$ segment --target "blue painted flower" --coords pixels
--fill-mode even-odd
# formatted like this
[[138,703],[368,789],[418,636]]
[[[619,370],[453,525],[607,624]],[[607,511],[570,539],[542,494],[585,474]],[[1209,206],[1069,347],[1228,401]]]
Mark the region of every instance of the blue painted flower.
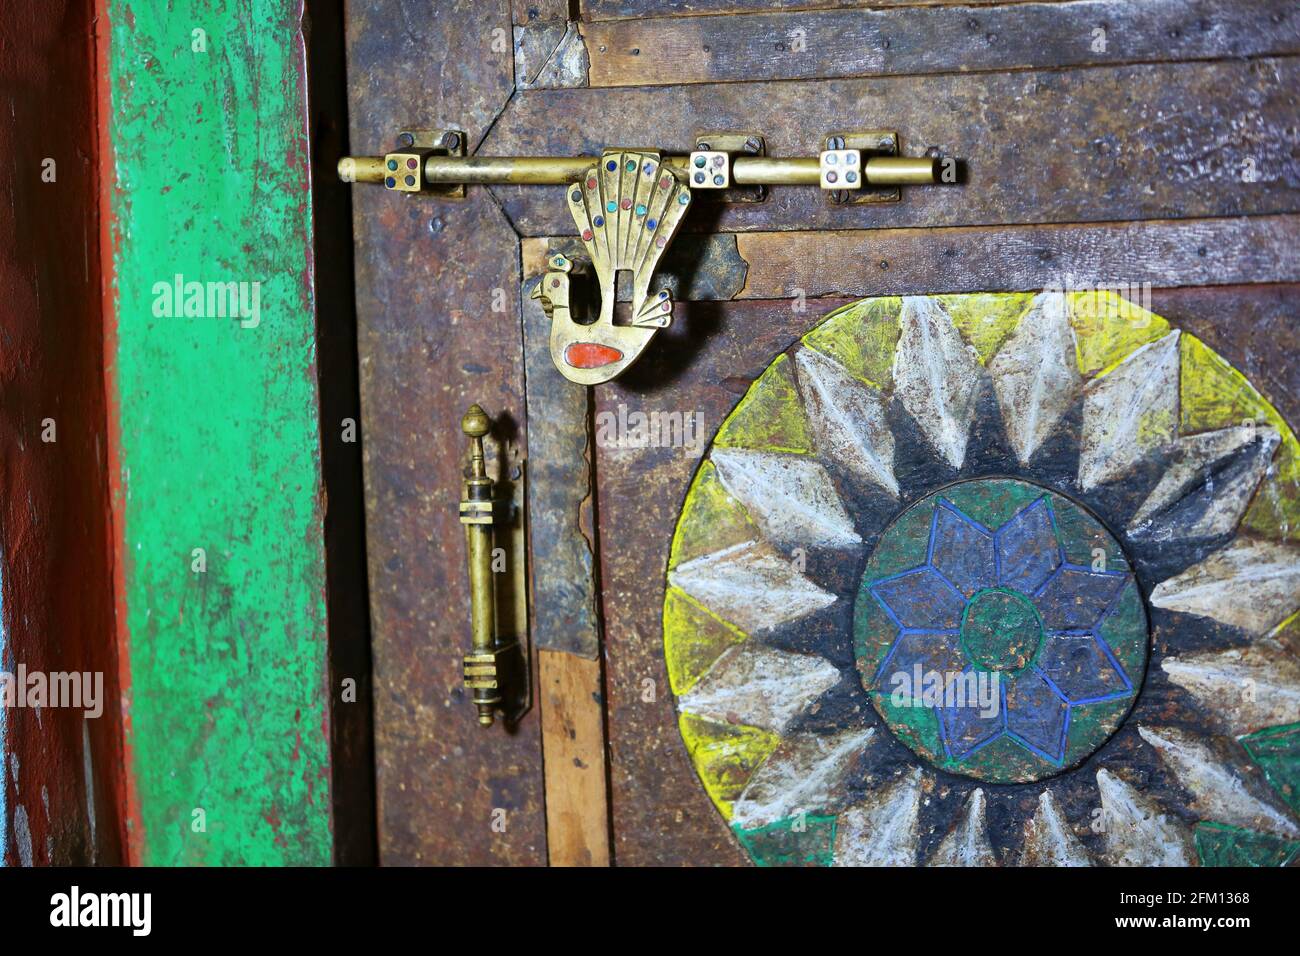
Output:
[[898,674],[997,675],[998,707],[984,709],[950,697],[935,707],[947,758],[961,761],[1004,736],[1056,766],[1063,763],[1074,709],[1129,696],[1134,686],[1100,632],[1132,576],[1128,570],[1096,570],[1069,562],[1059,535],[1051,499],[1044,494],[992,531],[940,495],[934,502],[925,563],[873,582],[869,592],[899,630],[874,677],[875,687],[889,695],[889,679]]

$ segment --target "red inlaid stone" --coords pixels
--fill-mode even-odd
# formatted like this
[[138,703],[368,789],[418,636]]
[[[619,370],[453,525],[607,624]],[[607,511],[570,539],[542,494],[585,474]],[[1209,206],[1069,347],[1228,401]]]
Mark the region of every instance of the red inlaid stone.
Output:
[[564,354],[565,361],[574,368],[587,369],[599,368],[617,361],[623,357],[623,353],[617,349],[602,344],[587,342],[576,342],[566,347]]

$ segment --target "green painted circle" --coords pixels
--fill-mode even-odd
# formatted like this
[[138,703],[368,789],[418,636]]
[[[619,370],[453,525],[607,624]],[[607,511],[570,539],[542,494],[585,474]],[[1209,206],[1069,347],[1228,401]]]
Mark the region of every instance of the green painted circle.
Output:
[[1029,597],[1013,589],[996,587],[982,590],[972,596],[964,608],[960,632],[960,644],[967,657],[978,668],[988,671],[1022,672],[1036,655],[1043,641],[1044,632],[1041,618]]
[[855,654],[861,679],[877,712],[897,738],[928,763],[941,770],[993,783],[1037,781],[1079,764],[1110,738],[1130,711],[1145,674],[1149,637],[1146,610],[1128,561],[1115,537],[1084,506],[1057,492],[1028,481],[994,478],[957,482],[916,501],[895,518],[880,536],[864,568],[854,613]]

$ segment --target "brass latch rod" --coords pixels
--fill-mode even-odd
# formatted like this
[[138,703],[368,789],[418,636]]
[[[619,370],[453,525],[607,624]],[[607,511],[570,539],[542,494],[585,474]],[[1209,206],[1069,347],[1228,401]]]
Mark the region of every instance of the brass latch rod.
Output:
[[[581,178],[601,158],[597,156],[562,157],[468,157],[433,155],[423,157],[423,177],[426,184],[477,184],[566,185]],[[821,185],[821,157],[781,158],[758,156],[735,156],[730,163],[732,182],[738,185]],[[893,186],[934,184],[940,181],[940,159],[929,157],[869,156],[862,159],[863,180],[867,186]],[[403,171],[388,170],[385,156],[354,156],[341,159],[338,165],[339,177],[346,181],[383,184],[386,177]],[[689,156],[667,156],[661,161],[683,179],[687,179],[692,167]]]
[[[758,134],[703,132],[696,136],[695,149],[687,155],[667,155],[650,147],[609,147],[598,156],[558,157],[466,157],[466,137],[460,130],[420,129],[399,132],[397,149],[382,156],[343,157],[338,164],[339,177],[347,182],[376,183],[395,193],[464,197],[467,184],[526,185],[564,185],[563,201],[576,226],[584,254],[571,256],[557,252],[549,258],[549,270],[530,291],[551,320],[550,350],[557,369],[567,380],[584,385],[601,384],[620,374],[640,356],[656,331],[670,324],[673,305],[669,288],[651,289],[656,269],[696,194],[710,194],[724,201],[738,201],[736,193],[763,194],[764,186],[817,186],[833,204],[897,200],[903,186],[956,182],[956,161],[950,157],[901,157],[897,131],[869,130],[828,134],[817,156],[782,158],[766,156],[764,139]],[[618,275],[631,276],[631,308],[628,320],[615,322]],[[597,296],[590,277],[593,271],[599,287]]]

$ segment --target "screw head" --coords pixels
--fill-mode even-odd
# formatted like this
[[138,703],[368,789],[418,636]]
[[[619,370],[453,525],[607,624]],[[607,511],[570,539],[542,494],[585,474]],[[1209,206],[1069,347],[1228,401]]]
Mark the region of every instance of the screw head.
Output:
[[447,131],[443,133],[440,141],[443,148],[450,150],[458,148],[460,142],[460,138],[458,133],[454,131]]

